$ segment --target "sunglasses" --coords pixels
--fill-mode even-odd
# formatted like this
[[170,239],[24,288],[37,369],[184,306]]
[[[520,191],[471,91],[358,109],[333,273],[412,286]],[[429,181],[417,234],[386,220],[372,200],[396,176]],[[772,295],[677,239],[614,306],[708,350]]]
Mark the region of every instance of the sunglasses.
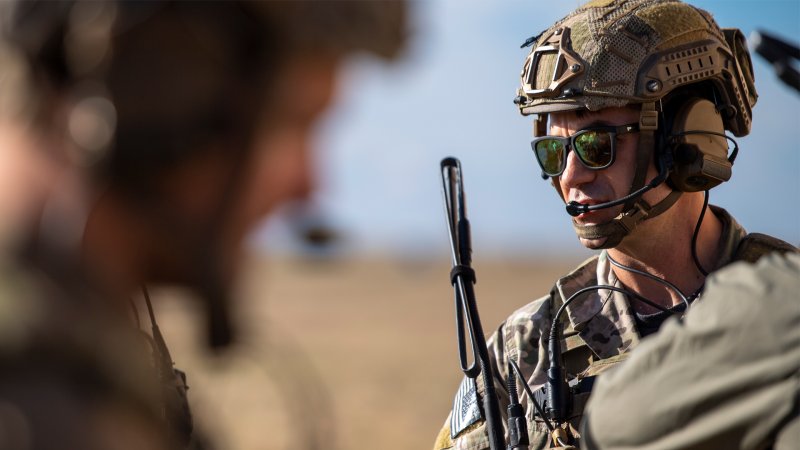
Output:
[[580,162],[586,167],[592,170],[598,170],[608,168],[615,160],[615,150],[616,136],[640,131],[637,123],[619,126],[600,126],[587,128],[567,137],[551,136],[544,136],[535,139],[531,142],[531,146],[544,175],[552,177],[560,176],[566,168],[567,153],[570,149],[574,150]]

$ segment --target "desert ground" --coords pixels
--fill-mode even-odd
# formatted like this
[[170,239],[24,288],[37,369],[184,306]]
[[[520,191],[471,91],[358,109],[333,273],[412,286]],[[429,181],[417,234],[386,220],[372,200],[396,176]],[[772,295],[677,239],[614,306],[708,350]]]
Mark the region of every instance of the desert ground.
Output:
[[[400,450],[429,449],[450,408],[461,375],[456,350],[453,292],[448,280],[450,265],[448,260],[398,260],[384,257],[318,258],[289,257],[268,259],[252,256],[237,296],[240,344],[227,352],[212,355],[204,346],[201,311],[181,293],[163,289],[153,292],[158,318],[177,366],[188,373],[189,393],[199,430],[220,449],[358,450],[363,449]],[[477,303],[487,335],[513,310],[548,291],[556,277],[580,261],[582,256],[548,259],[552,262],[496,259],[475,261]]]

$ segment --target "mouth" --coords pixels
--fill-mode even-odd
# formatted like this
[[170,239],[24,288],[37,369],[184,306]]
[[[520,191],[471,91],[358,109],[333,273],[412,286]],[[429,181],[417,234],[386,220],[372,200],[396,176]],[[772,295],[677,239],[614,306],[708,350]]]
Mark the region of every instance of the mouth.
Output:
[[[606,203],[606,200],[586,198],[571,200],[569,202],[574,202],[584,206],[591,206]],[[604,210],[603,208],[599,210],[591,211],[584,212],[574,217],[575,220],[582,222],[584,222],[591,218],[596,216]]]

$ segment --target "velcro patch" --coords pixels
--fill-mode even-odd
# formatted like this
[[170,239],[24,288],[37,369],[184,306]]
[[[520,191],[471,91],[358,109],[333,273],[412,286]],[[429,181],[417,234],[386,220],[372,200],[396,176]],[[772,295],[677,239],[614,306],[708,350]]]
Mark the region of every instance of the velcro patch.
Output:
[[[546,411],[548,406],[547,401],[547,385],[543,385],[542,387],[533,392],[534,401],[539,405],[542,411]],[[548,419],[545,417],[541,417],[535,409],[534,415],[541,418],[543,421]]]
[[450,423],[451,439],[455,439],[457,435],[479,420],[483,419],[483,415],[478,400],[476,380],[465,376],[454,399]]

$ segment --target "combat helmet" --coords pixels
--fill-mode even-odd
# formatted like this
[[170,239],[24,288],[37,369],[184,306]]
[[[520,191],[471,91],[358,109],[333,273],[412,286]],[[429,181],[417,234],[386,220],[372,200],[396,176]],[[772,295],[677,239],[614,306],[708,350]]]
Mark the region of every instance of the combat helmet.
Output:
[[[738,150],[735,142],[724,134],[726,130],[738,137],[747,135],[751,129],[753,107],[757,98],[750,58],[742,32],[737,29],[721,29],[708,12],[677,0],[593,0],[580,7],[540,34],[527,40],[522,47],[531,47],[521,72],[521,85],[514,100],[523,115],[535,115],[534,135],[546,135],[548,113],[575,110],[597,111],[609,107],[638,106],[640,112],[637,169],[621,215],[607,223],[591,226],[575,226],[579,236],[589,238],[607,237],[606,248],[614,246],[640,222],[664,212],[676,202],[681,192],[705,191],[729,179],[733,160]],[[674,191],[659,204],[651,206],[639,198],[645,190],[666,181]],[[659,177],[645,184],[651,148],[655,148]],[[735,144],[728,155],[728,140]]]

